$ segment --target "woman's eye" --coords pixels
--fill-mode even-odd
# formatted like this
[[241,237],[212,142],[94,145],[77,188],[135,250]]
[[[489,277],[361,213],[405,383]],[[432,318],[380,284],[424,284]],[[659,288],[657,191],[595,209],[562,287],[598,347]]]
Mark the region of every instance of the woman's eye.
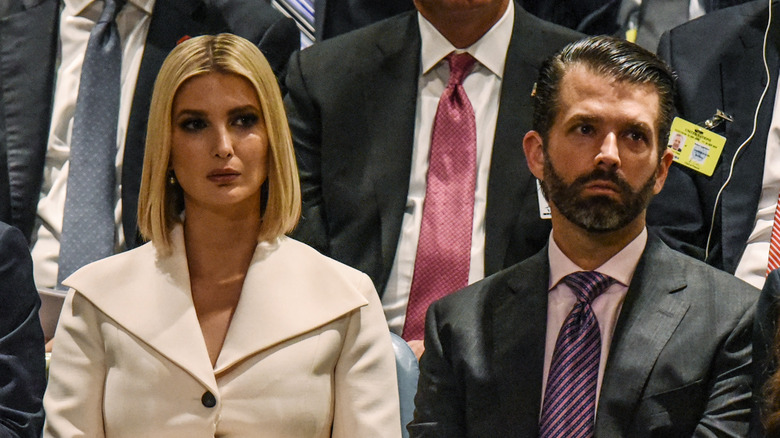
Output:
[[205,120],[197,118],[192,118],[190,119],[185,119],[179,123],[180,128],[186,131],[190,131],[192,132],[204,129],[207,125]]
[[236,117],[234,124],[241,127],[249,127],[253,126],[258,122],[259,118],[256,114],[244,114]]

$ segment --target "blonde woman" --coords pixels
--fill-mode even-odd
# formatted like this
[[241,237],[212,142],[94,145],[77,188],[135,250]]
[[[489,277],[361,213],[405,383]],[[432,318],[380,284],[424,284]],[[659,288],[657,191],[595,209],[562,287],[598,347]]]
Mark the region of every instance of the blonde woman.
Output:
[[179,45],[166,59],[156,82],[151,106],[139,208],[139,227],[151,243],[82,268],[64,283],[71,288],[58,326],[44,403],[47,416],[45,436],[129,437],[400,437],[400,424],[393,350],[378,297],[368,276],[327,258],[306,246],[283,235],[294,227],[300,214],[300,192],[295,161],[279,88],[266,60],[254,45],[236,36],[225,34],[192,38]]

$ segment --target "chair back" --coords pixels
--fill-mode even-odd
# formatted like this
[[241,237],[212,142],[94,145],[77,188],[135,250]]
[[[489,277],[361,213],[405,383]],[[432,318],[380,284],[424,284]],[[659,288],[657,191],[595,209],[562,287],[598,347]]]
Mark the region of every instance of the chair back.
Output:
[[414,413],[414,398],[416,393],[419,374],[419,365],[417,359],[409,345],[398,335],[391,333],[392,342],[395,353],[399,392],[402,433],[402,438],[408,438],[408,432],[405,426],[412,421]]

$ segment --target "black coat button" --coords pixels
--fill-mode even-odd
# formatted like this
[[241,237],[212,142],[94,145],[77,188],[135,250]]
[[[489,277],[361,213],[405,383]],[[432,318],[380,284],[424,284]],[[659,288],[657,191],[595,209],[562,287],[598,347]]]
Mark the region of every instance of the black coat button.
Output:
[[215,397],[210,391],[207,391],[202,395],[201,400],[201,401],[204,407],[210,408],[214,407],[216,405],[217,401]]

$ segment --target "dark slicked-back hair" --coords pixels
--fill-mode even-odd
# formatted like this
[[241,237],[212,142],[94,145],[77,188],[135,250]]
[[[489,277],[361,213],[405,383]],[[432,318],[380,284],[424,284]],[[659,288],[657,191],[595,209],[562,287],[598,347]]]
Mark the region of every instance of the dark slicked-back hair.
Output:
[[549,132],[560,110],[560,85],[565,73],[575,66],[581,65],[600,75],[631,83],[653,85],[659,97],[659,117],[657,121],[658,131],[659,153],[665,148],[674,111],[675,85],[675,76],[671,69],[653,53],[637,45],[618,38],[606,36],[595,36],[571,43],[543,63],[535,88],[534,99],[533,130],[538,131],[546,143]]

